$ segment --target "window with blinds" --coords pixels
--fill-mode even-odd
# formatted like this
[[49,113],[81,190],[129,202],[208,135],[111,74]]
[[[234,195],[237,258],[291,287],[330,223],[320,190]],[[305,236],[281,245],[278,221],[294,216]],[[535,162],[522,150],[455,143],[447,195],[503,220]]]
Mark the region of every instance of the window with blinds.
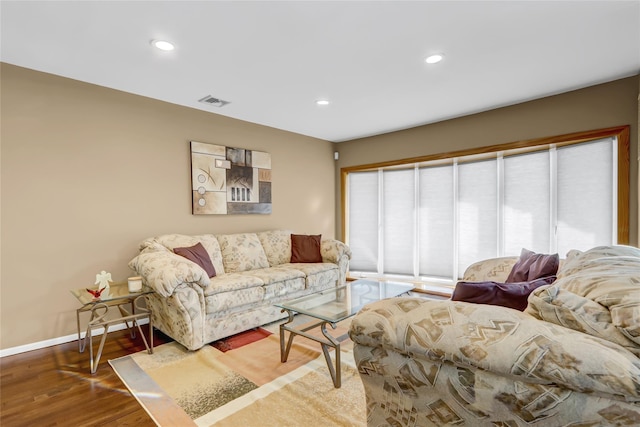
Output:
[[616,136],[578,143],[539,146],[528,149],[503,150],[488,154],[453,157],[445,161],[415,163],[348,172],[346,183],[346,240],[353,252],[350,267],[352,273],[413,277],[423,279],[458,280],[469,265],[480,260],[500,256],[519,255],[522,248],[545,253],[559,253],[563,258],[570,249],[585,250],[594,246],[618,243],[618,141]]

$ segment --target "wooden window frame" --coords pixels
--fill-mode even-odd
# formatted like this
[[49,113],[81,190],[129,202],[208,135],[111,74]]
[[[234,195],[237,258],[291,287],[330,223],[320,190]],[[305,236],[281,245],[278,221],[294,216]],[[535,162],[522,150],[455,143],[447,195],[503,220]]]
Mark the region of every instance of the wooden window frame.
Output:
[[414,164],[452,160],[461,157],[475,156],[479,159],[484,154],[491,155],[501,151],[508,155],[548,149],[553,146],[559,147],[587,142],[612,137],[617,137],[618,146],[617,207],[618,234],[617,239],[619,244],[629,244],[630,196],[630,125],[621,126],[566,134],[555,136],[526,140],[443,153],[370,164],[341,168],[341,206],[342,238],[345,242],[348,235],[347,210],[347,182],[349,173],[383,169],[410,167]]

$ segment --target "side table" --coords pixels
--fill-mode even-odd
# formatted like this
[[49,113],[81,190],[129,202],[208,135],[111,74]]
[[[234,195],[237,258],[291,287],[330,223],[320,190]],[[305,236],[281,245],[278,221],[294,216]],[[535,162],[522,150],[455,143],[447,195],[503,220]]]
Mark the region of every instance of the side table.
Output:
[[[83,307],[76,309],[79,352],[84,352],[88,341],[90,358],[90,369],[92,374],[96,372],[110,326],[124,322],[132,337],[135,338],[135,328],[137,327],[143,340],[148,353],[153,354],[153,329],[150,308],[141,305],[145,295],[152,293],[152,289],[144,285],[140,292],[129,292],[128,285],[125,281],[124,283],[111,283],[108,294],[95,298],[84,288],[71,290],[72,294],[78,299]],[[92,330],[96,328],[105,328],[95,357],[94,359]],[[81,339],[80,316],[81,312],[92,312],[87,327],[85,337]],[[149,336],[148,342],[138,322],[143,319],[149,319]],[[120,315],[112,319],[106,319],[111,307],[117,307]]]

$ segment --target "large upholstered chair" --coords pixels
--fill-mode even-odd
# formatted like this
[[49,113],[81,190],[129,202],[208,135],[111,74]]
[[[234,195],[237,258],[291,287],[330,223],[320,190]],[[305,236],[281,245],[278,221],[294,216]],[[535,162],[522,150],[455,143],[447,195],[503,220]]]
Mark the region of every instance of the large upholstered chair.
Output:
[[[614,426],[640,426],[640,249],[625,246],[595,248],[585,252],[572,251],[561,266],[555,283],[536,288],[528,298],[528,305],[524,311],[499,306],[447,300],[440,301],[417,298],[395,298],[367,305],[352,321],[350,335],[355,344],[354,355],[366,394],[368,426],[375,426]],[[492,274],[499,270],[508,271],[510,264],[503,259],[493,263]],[[476,265],[470,275],[483,269]]]

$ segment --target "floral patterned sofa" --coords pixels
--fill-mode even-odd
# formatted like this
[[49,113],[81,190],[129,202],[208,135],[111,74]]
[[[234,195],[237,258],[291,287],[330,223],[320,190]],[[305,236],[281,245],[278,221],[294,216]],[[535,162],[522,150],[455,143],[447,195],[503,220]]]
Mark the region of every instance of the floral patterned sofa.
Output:
[[[448,300],[440,301],[415,298],[397,298],[367,305],[352,321],[350,335],[355,344],[354,355],[366,394],[368,426],[605,426],[640,426],[640,250],[629,246],[596,247],[585,252],[571,251],[560,267],[554,284],[539,287],[530,294],[524,312],[504,307]],[[465,272],[465,280],[503,280],[516,259],[501,258],[474,265]]]
[[[319,256],[318,262],[291,263],[292,251],[292,232],[282,230],[263,232],[221,235],[206,234],[194,236],[171,234],[146,239],[140,245],[140,253],[129,264],[155,292],[148,296],[147,302],[152,310],[152,320],[154,326],[191,350],[195,350],[210,342],[277,320],[285,316],[273,303],[300,296],[345,283],[351,255],[349,248],[339,240],[318,238]],[[204,257],[215,270],[214,277],[210,277],[201,265],[175,253],[173,249],[193,247],[199,243],[206,251]]]

